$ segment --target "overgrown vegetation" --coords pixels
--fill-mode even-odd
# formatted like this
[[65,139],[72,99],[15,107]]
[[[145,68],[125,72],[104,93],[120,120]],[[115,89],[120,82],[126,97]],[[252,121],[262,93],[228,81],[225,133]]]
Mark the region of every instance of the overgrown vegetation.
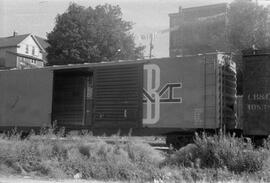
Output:
[[248,179],[252,178],[256,180],[262,180],[269,181],[269,155],[269,139],[266,140],[264,146],[255,148],[250,139],[246,138],[238,138],[233,135],[225,135],[221,133],[213,136],[208,136],[204,134],[201,135],[195,134],[194,144],[190,144],[176,151],[167,158],[162,164],[166,167],[177,167],[182,174],[186,175],[187,171],[189,176],[188,179],[197,180],[204,180],[207,176],[209,182],[211,179],[212,181],[217,180],[221,181],[233,179]]
[[168,160],[168,164],[174,164],[178,166],[192,167],[203,168],[223,168],[236,173],[249,172],[256,172],[262,170],[263,162],[267,155],[263,148],[259,148],[255,149],[253,145],[249,139],[241,138],[237,138],[233,136],[227,136],[222,134],[211,136],[206,136],[204,133],[202,136],[196,135],[194,143],[182,148],[174,153]]
[[269,164],[270,140],[266,140],[263,147],[255,148],[251,141],[245,138],[236,138],[235,136],[225,135],[221,133],[213,136],[208,136],[204,134],[195,136],[194,143],[186,146],[178,150],[174,150],[170,153],[160,152],[147,144],[130,137],[125,137],[124,142],[120,136],[113,136],[110,143],[106,142],[101,138],[92,136],[91,133],[85,132],[82,134],[70,134],[63,138],[64,132],[64,128],[55,134],[52,130],[43,130],[41,135],[31,135],[27,138],[23,139],[19,138],[20,134],[15,130],[7,135],[1,135],[0,140],[0,169],[1,173],[28,175],[33,176],[41,176],[57,178],[75,178],[105,180],[132,180],[140,182],[152,181],[161,182],[186,182],[205,181],[209,182],[236,180],[241,181],[249,180],[270,182],[270,168]]
[[92,136],[88,134],[67,136],[66,138],[62,138],[62,133],[55,134],[49,133],[37,136],[33,135],[24,140],[18,139],[19,134],[4,136],[0,139],[0,167],[1,171],[9,171],[9,173],[26,174],[41,176],[45,176],[57,178],[71,178],[75,177],[87,179],[89,178],[101,180],[153,180],[157,177],[159,177],[161,172],[158,167],[160,162],[164,159],[160,152],[156,151],[149,145],[138,142],[124,141],[120,141],[119,137],[111,144],[107,143],[103,140]]

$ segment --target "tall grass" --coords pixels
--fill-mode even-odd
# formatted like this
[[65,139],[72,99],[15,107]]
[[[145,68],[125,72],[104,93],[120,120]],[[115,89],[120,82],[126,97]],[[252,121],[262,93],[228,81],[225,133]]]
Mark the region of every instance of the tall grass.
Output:
[[193,145],[192,143],[172,153],[165,155],[147,144],[133,139],[128,136],[124,142],[117,135],[112,138],[113,142],[108,143],[97,137],[93,137],[91,132],[86,131],[82,134],[74,133],[66,134],[63,129],[56,134],[54,130],[48,129],[44,129],[40,136],[33,133],[30,137],[23,139],[20,138],[20,134],[15,130],[6,135],[0,136],[0,172],[28,175],[34,175],[58,178],[74,178],[74,176],[86,179],[111,180],[134,180],[140,182],[152,181],[161,182],[190,182],[203,181],[210,182],[234,180],[247,180],[252,178],[255,182],[261,180],[270,181],[270,139],[266,140],[263,147],[255,148],[249,139],[241,138],[237,138],[232,135],[226,135],[222,133],[213,136],[201,135],[196,134]]
[[[63,135],[55,135],[56,139],[52,138],[44,138],[44,136],[39,136],[33,135],[33,136],[23,140],[14,137],[6,136],[0,139],[0,171],[10,170],[10,173],[25,174],[54,177],[57,178],[72,178],[79,173],[81,179],[82,178],[88,179],[89,178],[101,180],[139,180],[150,181],[161,176],[160,173],[159,164],[164,158],[159,151],[157,151],[149,145],[139,142],[124,141],[126,142],[116,141],[112,144],[109,144],[102,140],[98,139],[88,142],[87,139],[94,138],[87,135],[81,136],[76,136],[81,140],[63,140],[59,137]],[[67,139],[71,139],[71,137],[67,137]]]

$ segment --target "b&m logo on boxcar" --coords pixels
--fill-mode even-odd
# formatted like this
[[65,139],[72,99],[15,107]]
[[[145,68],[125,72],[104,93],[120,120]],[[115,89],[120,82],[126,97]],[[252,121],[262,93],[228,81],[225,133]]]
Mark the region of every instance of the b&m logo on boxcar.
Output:
[[160,86],[161,81],[160,78],[160,69],[158,65],[154,64],[146,64],[148,65],[144,65],[144,71],[145,75],[144,75],[146,83],[143,90],[143,103],[145,104],[144,108],[145,112],[145,115],[143,119],[143,124],[154,124],[158,122],[160,118],[160,106],[161,104],[165,104],[182,103],[182,97],[178,96],[176,96],[175,91],[182,88],[182,83],[180,82],[174,83],[176,82],[168,82]]

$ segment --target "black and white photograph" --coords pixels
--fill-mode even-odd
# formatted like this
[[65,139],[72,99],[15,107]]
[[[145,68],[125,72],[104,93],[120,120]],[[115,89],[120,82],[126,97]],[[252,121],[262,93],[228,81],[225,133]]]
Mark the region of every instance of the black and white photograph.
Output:
[[270,0],[0,0],[0,183],[194,183],[229,183],[270,182]]

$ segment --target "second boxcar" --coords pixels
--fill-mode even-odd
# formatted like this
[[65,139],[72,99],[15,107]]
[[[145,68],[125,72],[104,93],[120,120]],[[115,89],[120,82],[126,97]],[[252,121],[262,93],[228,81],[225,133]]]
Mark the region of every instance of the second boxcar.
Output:
[[269,102],[270,98],[270,92],[269,94],[270,85],[270,76],[269,72],[270,66],[270,50],[244,50],[243,53],[244,70],[243,91],[244,91],[243,96],[243,112],[244,110],[243,129],[244,135],[253,136],[262,136],[267,137],[270,133],[270,127],[269,123],[270,113],[269,114],[270,106]]

